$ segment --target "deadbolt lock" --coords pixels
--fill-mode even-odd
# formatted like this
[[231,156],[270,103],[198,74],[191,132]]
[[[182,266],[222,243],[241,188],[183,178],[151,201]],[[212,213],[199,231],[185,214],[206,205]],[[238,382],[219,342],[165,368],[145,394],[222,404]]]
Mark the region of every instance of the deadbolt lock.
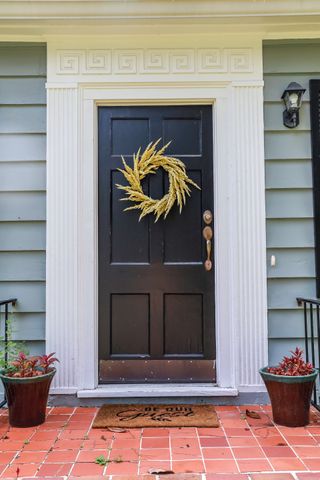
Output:
[[206,224],[208,225],[212,223],[213,218],[212,213],[210,210],[205,210],[203,214],[203,219],[205,223]]

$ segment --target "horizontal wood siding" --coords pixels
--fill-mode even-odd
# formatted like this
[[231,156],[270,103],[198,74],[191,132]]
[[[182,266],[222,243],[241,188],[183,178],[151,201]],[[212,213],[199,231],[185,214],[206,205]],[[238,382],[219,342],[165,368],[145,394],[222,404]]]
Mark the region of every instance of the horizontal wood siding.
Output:
[[[294,43],[287,42],[283,44],[270,42],[264,46],[264,98],[265,132],[267,244],[268,294],[269,320],[269,362],[274,364],[286,353],[297,345],[303,345],[303,315],[296,303],[296,296],[315,297],[315,270],[311,154],[309,84],[310,78],[320,78],[320,44],[308,42]],[[295,80],[307,89],[300,114],[300,124],[296,129],[290,130],[283,126],[282,119],[283,106],[281,95],[288,84]],[[271,255],[276,257],[276,265],[271,267]]]
[[18,297],[18,301],[13,319],[15,339],[26,341],[28,350],[32,353],[44,352],[45,326],[45,230],[46,208],[46,93],[45,89],[46,73],[46,45],[2,43],[0,47],[0,218],[0,298]]

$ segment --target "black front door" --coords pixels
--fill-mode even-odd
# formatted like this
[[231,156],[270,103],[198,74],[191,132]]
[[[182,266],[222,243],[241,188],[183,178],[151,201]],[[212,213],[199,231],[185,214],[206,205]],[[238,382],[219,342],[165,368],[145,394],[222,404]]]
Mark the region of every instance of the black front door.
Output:
[[[204,211],[213,209],[212,106],[150,106],[144,107],[99,107],[99,377],[100,383],[115,382],[160,382],[215,381],[215,340],[214,325],[214,268],[206,270],[204,264],[207,257],[207,245],[202,232],[206,224],[203,218]],[[127,183],[118,168],[122,168],[121,154],[131,166],[133,153],[161,137],[162,144],[172,141],[167,153],[180,159],[185,163],[189,177],[200,186],[201,191],[192,187],[191,196],[180,214],[177,206],[172,209],[167,218],[154,222],[155,217],[150,215],[138,221],[139,211],[123,211],[129,203],[118,201],[125,195],[114,185]],[[156,174],[147,176],[144,180],[144,190],[153,198],[161,198],[168,190],[168,179],[164,171],[160,168]],[[213,229],[213,223],[209,220],[207,225]]]

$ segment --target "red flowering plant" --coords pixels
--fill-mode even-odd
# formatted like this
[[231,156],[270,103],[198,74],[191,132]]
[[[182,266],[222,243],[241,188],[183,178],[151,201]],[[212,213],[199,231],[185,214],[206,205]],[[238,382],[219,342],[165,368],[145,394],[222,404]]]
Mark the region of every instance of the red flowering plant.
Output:
[[55,355],[55,352],[54,352],[48,355],[39,356],[37,357],[38,363],[38,367],[42,370],[44,374],[48,373],[52,370],[52,366],[55,362],[59,362],[59,360],[52,355]]
[[34,377],[40,376],[48,373],[53,370],[53,365],[55,362],[59,362],[59,360],[53,356],[54,352],[48,355],[28,357],[24,352],[20,352],[17,357],[17,358],[10,362],[7,370],[6,371],[5,375],[9,377],[21,378]]
[[313,365],[309,362],[305,362],[302,356],[304,351],[298,347],[296,347],[295,351],[291,351],[292,355],[289,357],[284,356],[281,362],[275,367],[269,367],[268,372],[275,375],[292,376],[303,376],[312,374],[314,371]]

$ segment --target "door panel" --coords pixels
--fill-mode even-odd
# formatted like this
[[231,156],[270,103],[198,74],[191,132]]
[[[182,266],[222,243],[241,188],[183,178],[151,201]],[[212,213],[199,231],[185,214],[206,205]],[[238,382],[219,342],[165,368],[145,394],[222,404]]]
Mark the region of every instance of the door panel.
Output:
[[[110,314],[111,320],[111,356],[116,356],[131,355],[135,356],[148,355],[150,351],[149,339],[150,337],[150,307],[148,294],[111,294],[111,310]],[[128,310],[130,313],[130,322],[127,321]],[[135,335],[137,331],[140,335]]]
[[[182,214],[169,215],[163,223],[164,240],[163,261],[166,264],[174,263],[179,264],[197,263],[202,264],[203,239],[201,234],[202,214],[202,192],[197,189],[192,189],[192,195],[188,198],[183,210]],[[188,175],[199,187],[202,183],[201,176],[201,171],[192,171],[188,170]],[[165,187],[166,192],[168,189],[168,181],[166,176]]]
[[[125,222],[119,221],[123,214],[123,210],[125,207],[125,203],[119,200],[124,196],[122,191],[116,188],[115,185],[123,183],[123,176],[121,172],[116,171],[112,171],[111,182],[111,219],[110,223],[111,241],[111,264],[120,264],[149,263],[150,244],[149,227],[148,222],[137,222],[137,215],[127,215]],[[130,241],[128,241],[128,232],[130,232]],[[149,190],[145,189],[146,193]]]
[[[102,383],[120,381],[195,381],[214,380],[215,337],[214,332],[214,270],[206,271],[203,264],[206,258],[206,250],[202,232],[205,225],[202,217],[204,210],[213,210],[212,110],[210,106],[164,106],[158,107],[99,107],[99,353],[100,367],[99,378]],[[173,208],[166,219],[160,219],[156,224],[150,215],[138,221],[139,215],[137,211],[123,212],[128,203],[119,201],[124,193],[116,188],[116,184],[126,184],[125,178],[116,169],[122,167],[121,154],[130,165],[133,153],[161,137],[163,144],[172,141],[166,153],[179,157],[185,164],[189,175],[201,188],[201,192],[194,187],[181,214],[177,207]],[[156,174],[147,176],[143,182],[144,191],[154,198],[161,198],[168,189],[168,177],[160,168]]]
[[189,355],[191,351],[195,355],[202,356],[204,350],[203,339],[203,314],[202,310],[203,296],[200,294],[164,294],[164,350],[165,355]]

